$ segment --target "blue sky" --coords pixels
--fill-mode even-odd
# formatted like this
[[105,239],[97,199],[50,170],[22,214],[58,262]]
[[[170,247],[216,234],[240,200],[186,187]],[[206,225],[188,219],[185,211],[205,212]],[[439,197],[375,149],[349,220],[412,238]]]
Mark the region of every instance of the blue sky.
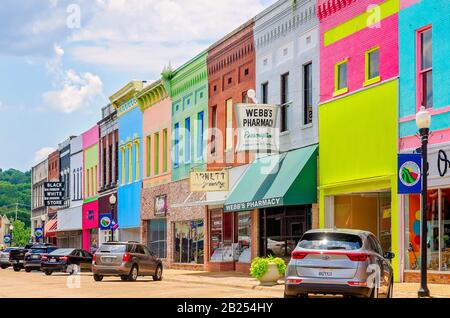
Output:
[[1,26],[0,33],[0,169],[14,168],[27,171],[71,135],[78,135],[93,126],[100,118],[100,108],[108,103],[108,97],[124,84],[133,79],[153,80],[157,79],[163,67],[170,61],[175,68],[189,59],[215,41],[271,4],[274,0],[71,0],[2,0],[0,11]]

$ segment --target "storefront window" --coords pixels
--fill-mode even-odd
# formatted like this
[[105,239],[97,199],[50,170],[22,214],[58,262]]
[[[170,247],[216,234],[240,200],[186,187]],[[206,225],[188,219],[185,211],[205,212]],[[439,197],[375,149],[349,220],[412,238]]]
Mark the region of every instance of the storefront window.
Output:
[[238,261],[241,263],[251,263],[251,212],[241,212],[237,214],[238,216],[238,252],[239,256]]
[[[428,191],[427,222],[427,269],[434,270],[450,271],[450,189],[443,189],[441,190],[432,190]],[[412,270],[420,270],[420,238],[421,226],[420,195],[410,195],[405,197],[405,216],[407,252],[405,255],[405,269]],[[439,193],[441,197],[439,200]]]
[[99,238],[98,229],[94,228],[90,230],[90,237],[91,251],[95,251],[99,248],[98,241],[99,243]]
[[281,257],[287,260],[290,258],[291,253],[295,248],[303,233],[307,230],[308,224],[308,215],[310,212],[310,206],[296,206],[292,207],[283,207],[267,209],[263,210],[261,214],[261,253],[263,255],[272,255],[277,257]]
[[174,224],[175,229],[174,236],[174,263],[187,263],[204,264],[204,224],[203,220],[194,220],[196,221],[178,222]]
[[166,219],[156,219],[148,221],[147,229],[148,227],[148,244],[149,250],[155,254],[159,258],[167,258],[167,223]]
[[334,225],[338,228],[355,229],[368,231],[374,234],[379,239],[384,252],[391,250],[392,243],[391,238],[391,196],[390,192],[384,192],[380,193],[366,193],[337,196],[334,197]]

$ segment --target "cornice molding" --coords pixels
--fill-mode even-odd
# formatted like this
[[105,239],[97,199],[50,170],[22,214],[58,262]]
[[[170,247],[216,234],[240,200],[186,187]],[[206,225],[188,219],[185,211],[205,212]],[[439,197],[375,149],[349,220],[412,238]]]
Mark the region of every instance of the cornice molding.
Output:
[[320,21],[321,21],[349,6],[353,3],[357,1],[358,0],[319,0],[317,3],[317,15]]
[[142,90],[143,86],[143,82],[141,81],[136,80],[130,82],[114,94],[109,98],[110,102],[118,109],[122,103],[123,103],[132,98],[138,92]]
[[162,80],[159,80],[144,88],[143,90],[136,94],[136,99],[140,107],[143,112],[148,108],[165,99],[168,98],[168,93]]

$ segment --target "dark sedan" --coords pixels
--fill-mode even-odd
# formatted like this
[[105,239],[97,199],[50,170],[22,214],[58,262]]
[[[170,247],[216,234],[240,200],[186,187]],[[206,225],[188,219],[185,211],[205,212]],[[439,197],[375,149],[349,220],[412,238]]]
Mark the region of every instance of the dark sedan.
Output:
[[58,247],[52,246],[34,246],[25,254],[24,259],[24,267],[26,272],[30,272],[34,270],[40,271],[41,263],[41,259],[42,255],[45,255],[52,252],[57,249],[58,249]]
[[50,275],[54,272],[63,272],[68,273],[71,275],[77,273],[81,271],[91,271],[93,255],[89,252],[84,250],[71,248],[62,248],[54,251],[47,255],[44,255],[41,260],[41,265],[40,269],[47,275]]

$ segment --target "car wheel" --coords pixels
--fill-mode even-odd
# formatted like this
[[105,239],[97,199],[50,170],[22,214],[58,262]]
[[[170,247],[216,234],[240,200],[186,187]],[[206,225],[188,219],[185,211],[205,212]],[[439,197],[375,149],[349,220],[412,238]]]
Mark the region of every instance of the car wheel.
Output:
[[138,268],[138,266],[137,265],[133,265],[128,276],[128,281],[136,281],[139,273]]
[[21,270],[22,269],[18,266],[13,266],[13,270],[16,272],[20,272]]
[[128,281],[128,275],[121,275],[120,277],[122,281]]
[[45,273],[45,275],[50,276],[52,275],[52,271],[47,270],[43,273]]
[[30,273],[31,271],[31,269],[27,268],[25,268],[25,272]]
[[154,276],[153,275],[153,280],[156,281],[161,281],[162,279],[162,275],[163,269],[161,265],[158,265]]
[[103,276],[101,275],[95,274],[93,275],[94,281],[99,282],[103,280]]
[[7,269],[9,267],[7,266],[1,266],[1,269]]

